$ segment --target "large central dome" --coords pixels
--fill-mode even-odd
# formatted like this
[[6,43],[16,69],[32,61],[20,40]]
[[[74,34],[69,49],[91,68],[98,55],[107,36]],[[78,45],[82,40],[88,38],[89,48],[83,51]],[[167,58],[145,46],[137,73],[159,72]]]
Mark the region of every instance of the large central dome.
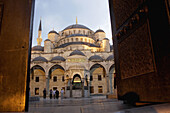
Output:
[[83,25],[78,24],[74,24],[72,25],[71,25],[65,28],[64,30],[75,28],[79,28],[91,30],[89,28]]

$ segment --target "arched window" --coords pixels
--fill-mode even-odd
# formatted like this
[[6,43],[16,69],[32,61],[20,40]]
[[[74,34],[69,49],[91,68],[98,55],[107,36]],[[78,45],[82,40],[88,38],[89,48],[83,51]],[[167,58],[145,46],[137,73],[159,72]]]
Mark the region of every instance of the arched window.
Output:
[[78,42],[78,38],[76,38],[76,42]]
[[73,42],[73,38],[71,38],[72,43]]
[[79,31],[79,35],[81,33],[80,29]]
[[53,78],[53,82],[56,82],[57,81],[57,77],[55,75]]
[[64,83],[65,79],[64,76],[62,76],[62,80]]
[[83,42],[83,38],[81,38],[81,42]]
[[76,34],[76,30],[72,31],[75,33],[73,34]]
[[67,42],[69,42],[69,39],[67,39]]
[[85,31],[83,31],[84,36],[85,35]]

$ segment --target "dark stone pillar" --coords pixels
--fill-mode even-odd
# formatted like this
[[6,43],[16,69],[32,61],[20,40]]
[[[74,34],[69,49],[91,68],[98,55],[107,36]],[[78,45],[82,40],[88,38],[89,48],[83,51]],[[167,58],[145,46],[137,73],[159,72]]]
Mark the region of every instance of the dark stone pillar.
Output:
[[0,66],[0,110],[1,112],[10,111],[20,112],[28,109],[29,86],[29,80],[30,74],[29,76],[30,69],[29,71],[30,65],[30,53],[29,55],[31,49],[28,47],[31,47],[31,43],[32,29],[32,22],[31,24],[29,23],[33,20],[32,19],[31,15],[33,15],[33,13],[31,14],[31,9],[34,4],[33,0],[0,0],[0,10],[1,8],[0,15]]

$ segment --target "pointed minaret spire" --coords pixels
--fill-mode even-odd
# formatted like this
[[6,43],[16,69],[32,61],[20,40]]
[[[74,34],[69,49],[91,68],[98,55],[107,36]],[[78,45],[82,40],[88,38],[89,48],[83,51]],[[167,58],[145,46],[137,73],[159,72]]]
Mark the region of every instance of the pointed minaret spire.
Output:
[[42,31],[41,20],[40,18],[39,30],[40,31]]
[[41,32],[42,34],[42,30],[41,19],[40,20],[39,28],[38,32],[37,45],[40,46],[41,46],[42,39]]
[[76,17],[76,24],[78,24],[77,15]]

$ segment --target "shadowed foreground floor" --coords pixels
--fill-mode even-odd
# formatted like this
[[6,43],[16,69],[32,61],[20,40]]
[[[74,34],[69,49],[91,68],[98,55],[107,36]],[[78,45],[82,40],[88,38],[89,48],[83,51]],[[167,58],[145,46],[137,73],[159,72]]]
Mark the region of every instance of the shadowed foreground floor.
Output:
[[127,105],[123,104],[123,102],[115,99],[107,99],[103,96],[97,96],[99,97],[85,98],[78,98],[62,99],[64,100],[58,99],[60,100],[52,99],[42,99],[41,97],[40,101],[38,101],[30,102],[29,107],[29,112],[25,112],[28,113],[170,113],[170,104],[168,103],[165,104],[151,105],[140,107],[134,107]]

